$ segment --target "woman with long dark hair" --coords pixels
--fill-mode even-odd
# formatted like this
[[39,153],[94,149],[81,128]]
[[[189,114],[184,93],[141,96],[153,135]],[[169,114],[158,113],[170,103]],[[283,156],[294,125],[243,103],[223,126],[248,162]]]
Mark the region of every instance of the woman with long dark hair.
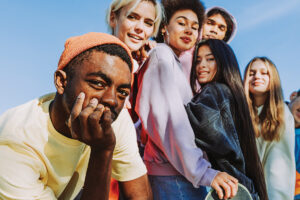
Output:
[[256,134],[256,142],[258,151],[264,170],[265,177],[269,198],[279,200],[294,199],[295,171],[295,159],[294,152],[295,144],[294,121],[293,117],[283,99],[282,91],[279,74],[274,63],[266,57],[254,57],[248,64],[245,70],[244,79],[244,86],[246,95]]
[[[182,71],[178,57],[182,52],[192,48],[195,44],[203,21],[204,9],[199,0],[162,0],[162,4],[165,10],[166,19],[162,23],[157,39],[159,43],[151,52],[148,58],[138,73],[138,90],[136,102],[136,111],[142,123],[143,130],[148,136],[148,140],[145,147],[144,160],[147,167],[151,186],[152,187],[154,199],[172,199],[170,200],[183,199],[187,200],[196,199],[204,199],[207,192],[204,186],[211,186],[217,190],[220,198],[229,198],[235,195],[237,188],[237,180],[229,174],[212,169],[210,164],[204,157],[202,150],[195,145],[195,138],[185,110],[184,105],[190,101],[193,95],[187,79]],[[221,187],[225,192],[224,196]]]
[[[244,93],[242,81],[238,64],[236,57],[230,46],[221,40],[209,39],[198,44],[194,53],[193,63],[191,72],[190,83],[195,96],[186,108],[190,121],[194,131],[197,145],[206,152],[213,168],[226,172],[238,179],[240,183],[246,186],[254,199],[268,200],[262,167],[259,158],[256,147],[255,135],[245,94]],[[200,84],[202,89],[200,93],[197,90],[196,81]]]

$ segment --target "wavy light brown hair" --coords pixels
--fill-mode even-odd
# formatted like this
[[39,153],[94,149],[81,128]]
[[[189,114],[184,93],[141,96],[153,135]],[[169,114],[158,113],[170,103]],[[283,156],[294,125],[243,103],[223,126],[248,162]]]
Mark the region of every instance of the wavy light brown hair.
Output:
[[[247,100],[249,107],[252,120],[257,137],[262,136],[264,140],[269,141],[279,141],[281,137],[280,133],[284,125],[284,102],[282,89],[279,74],[275,65],[269,58],[265,57],[254,57],[248,64],[245,70],[244,77],[244,87],[246,95]],[[267,93],[267,97],[263,107],[262,112],[258,116],[258,111],[254,103],[254,97],[249,90],[249,81],[250,69],[254,62],[259,60],[262,61],[265,65],[268,71],[269,77],[269,90]]]

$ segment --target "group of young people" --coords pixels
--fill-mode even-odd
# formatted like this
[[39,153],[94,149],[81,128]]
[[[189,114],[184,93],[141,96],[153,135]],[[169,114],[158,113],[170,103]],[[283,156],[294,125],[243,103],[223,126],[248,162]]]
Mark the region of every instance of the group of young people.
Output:
[[[236,34],[237,26],[234,17],[223,8],[215,7],[205,10],[202,4],[199,0],[151,0],[113,0],[107,12],[107,22],[111,30],[111,35],[102,33],[91,33],[70,38],[66,42],[55,75],[56,93],[44,96],[5,112],[0,118],[0,159],[4,161],[0,166],[0,199],[184,199],[189,200],[206,198],[208,186],[213,188],[221,200],[234,197],[238,190],[238,183],[246,186],[253,200],[282,199],[294,199],[296,169],[294,152],[295,142],[295,129],[299,131],[299,94],[291,96],[290,108],[295,117],[296,122],[284,101],[278,72],[273,62],[265,57],[255,57],[247,64],[243,79],[234,52],[228,44]],[[138,149],[138,140],[140,148],[145,147],[142,151]]]

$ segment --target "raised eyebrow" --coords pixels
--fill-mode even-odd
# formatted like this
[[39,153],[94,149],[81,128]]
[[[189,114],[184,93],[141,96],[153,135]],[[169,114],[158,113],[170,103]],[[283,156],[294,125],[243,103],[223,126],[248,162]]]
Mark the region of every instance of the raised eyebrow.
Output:
[[124,88],[131,89],[131,84],[122,84],[117,87],[119,88]]
[[[188,20],[190,20],[184,16],[179,16],[175,19],[179,19],[182,18],[187,21]],[[198,24],[200,24],[198,22],[194,21],[193,22],[193,23]]]
[[86,75],[89,76],[96,76],[101,78],[105,81],[106,81],[109,86],[110,84],[111,86],[112,82],[111,78],[110,78],[105,74],[101,72],[93,72]]

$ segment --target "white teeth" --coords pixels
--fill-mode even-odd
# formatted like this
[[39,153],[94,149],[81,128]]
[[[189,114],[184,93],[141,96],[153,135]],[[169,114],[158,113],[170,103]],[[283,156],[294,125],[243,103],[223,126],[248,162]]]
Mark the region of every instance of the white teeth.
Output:
[[129,36],[135,39],[140,40],[141,40],[141,38],[133,35],[129,34]]
[[206,74],[208,74],[208,72],[200,72],[199,74],[201,75]]

